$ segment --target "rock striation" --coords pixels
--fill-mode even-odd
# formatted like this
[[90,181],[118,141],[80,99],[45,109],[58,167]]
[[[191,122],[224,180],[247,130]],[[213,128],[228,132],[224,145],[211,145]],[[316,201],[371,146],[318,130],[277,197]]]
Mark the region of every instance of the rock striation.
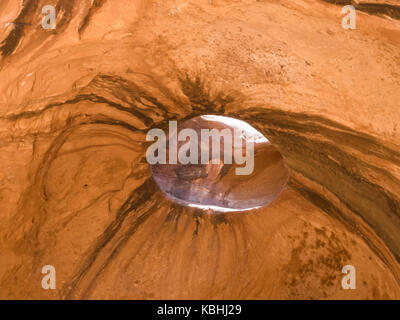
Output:
[[[341,25],[341,6],[323,1],[299,0],[260,1],[250,0],[154,0],[96,0],[92,1],[62,0],[1,0],[0,8],[0,297],[6,299],[400,299],[400,55],[400,22],[397,18],[398,4],[393,1],[383,8],[380,1],[358,1],[356,30],[344,30]],[[269,154],[274,153],[277,166],[284,160],[288,176],[287,187],[267,206],[247,211],[217,214],[171,201],[159,187],[146,160],[146,133],[153,128],[167,129],[169,121],[183,122],[203,115],[221,115],[245,121],[269,140],[258,161],[268,168]],[[246,199],[263,198],[271,181],[259,174],[258,188],[250,189],[243,180],[231,192]],[[357,290],[344,290],[341,284],[344,265],[353,265],[357,273]],[[41,269],[46,265],[54,266],[57,273],[57,289],[43,290]],[[56,29],[42,29],[42,7],[53,4],[57,14]],[[174,188],[187,186],[176,181]]]

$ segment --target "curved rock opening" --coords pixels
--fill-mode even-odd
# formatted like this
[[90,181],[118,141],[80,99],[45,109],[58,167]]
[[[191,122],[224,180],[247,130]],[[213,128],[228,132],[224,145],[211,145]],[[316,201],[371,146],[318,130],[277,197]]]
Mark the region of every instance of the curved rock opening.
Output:
[[246,122],[229,117],[212,115],[201,115],[180,123],[170,122],[168,135],[165,133],[164,140],[158,136],[157,147],[152,149],[157,157],[157,163],[152,163],[151,168],[154,179],[162,191],[173,201],[181,204],[206,210],[211,209],[215,212],[244,211],[259,208],[267,205],[277,198],[288,182],[288,171],[281,154],[262,134]]

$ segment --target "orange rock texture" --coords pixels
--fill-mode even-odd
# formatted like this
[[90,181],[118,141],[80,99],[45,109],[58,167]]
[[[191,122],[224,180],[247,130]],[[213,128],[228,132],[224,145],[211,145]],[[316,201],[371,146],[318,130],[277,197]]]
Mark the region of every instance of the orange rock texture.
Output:
[[[0,8],[0,299],[400,299],[400,6],[399,1],[243,0],[1,0]],[[263,134],[282,155],[289,172],[288,185],[270,205],[256,210],[218,214],[174,203],[157,187],[145,157],[147,147],[146,134],[151,128],[166,128],[170,120],[181,121],[204,114],[223,115],[246,121]],[[356,9],[356,29],[342,28],[342,6],[352,3]],[[356,289],[344,290],[342,267],[350,264],[356,269]],[[56,268],[56,289],[44,290],[42,269],[47,264]],[[56,28],[44,30],[42,7],[53,5],[56,12]]]

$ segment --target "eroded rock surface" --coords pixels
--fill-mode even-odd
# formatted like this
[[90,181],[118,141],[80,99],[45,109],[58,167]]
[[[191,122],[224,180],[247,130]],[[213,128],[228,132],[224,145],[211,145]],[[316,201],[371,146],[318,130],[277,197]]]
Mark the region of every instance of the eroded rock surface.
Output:
[[[376,13],[369,3],[357,8],[357,30],[344,30],[341,26],[341,6],[324,1],[298,0],[260,1],[246,0],[152,1],[112,0],[91,1],[55,0],[1,0],[0,5],[0,285],[0,298],[62,299],[145,298],[309,299],[400,298],[400,132],[399,128],[400,68],[400,22],[396,17],[397,3],[390,2],[390,10]],[[151,128],[166,128],[170,120],[181,121],[204,114],[225,115],[246,121],[262,133],[281,154],[289,170],[289,185],[269,206],[243,213],[205,214],[201,210],[173,203],[158,188],[145,157],[147,147],[146,134]],[[343,290],[341,284],[343,265],[353,265],[357,271],[357,290]],[[54,5],[57,12],[57,29],[45,31],[41,25],[43,5]],[[57,271],[57,290],[42,290],[43,265],[53,265]]]

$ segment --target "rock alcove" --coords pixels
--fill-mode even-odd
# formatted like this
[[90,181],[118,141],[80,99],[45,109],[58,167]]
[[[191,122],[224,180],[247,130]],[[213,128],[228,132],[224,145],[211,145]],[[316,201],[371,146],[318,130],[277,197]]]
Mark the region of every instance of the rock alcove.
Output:
[[[288,171],[281,154],[262,134],[246,122],[229,117],[212,115],[201,115],[177,124],[174,132],[174,125],[170,126],[170,132],[165,137],[165,150],[155,152],[165,152],[164,163],[158,162],[151,166],[153,176],[160,189],[172,200],[180,204],[216,212],[243,211],[266,206],[276,199],[286,185],[288,178]],[[182,157],[191,156],[194,161],[180,161]],[[172,155],[176,155],[176,163],[172,159]],[[239,142],[235,145],[235,139]]]

